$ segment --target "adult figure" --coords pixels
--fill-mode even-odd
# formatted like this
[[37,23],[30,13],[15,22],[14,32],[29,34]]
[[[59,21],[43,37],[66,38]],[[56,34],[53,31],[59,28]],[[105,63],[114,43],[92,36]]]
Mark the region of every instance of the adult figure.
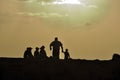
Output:
[[32,48],[31,47],[27,47],[26,51],[24,53],[24,58],[33,58],[32,51],[31,52]]
[[36,49],[34,52],[34,58],[39,58],[39,48],[37,46]]
[[40,51],[40,59],[46,59],[47,57],[46,51],[45,50],[45,46],[41,46]]
[[55,40],[50,43],[50,50],[52,50],[52,55],[54,59],[59,59],[60,50],[60,46],[61,48],[63,53],[63,44],[59,41],[58,40],[57,36],[56,38],[55,36]]

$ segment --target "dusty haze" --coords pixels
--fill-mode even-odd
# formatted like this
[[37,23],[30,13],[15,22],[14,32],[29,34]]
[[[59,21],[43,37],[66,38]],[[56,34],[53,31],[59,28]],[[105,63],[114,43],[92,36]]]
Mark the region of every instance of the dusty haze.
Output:
[[[111,59],[112,54],[118,52],[119,54],[120,50],[120,4],[119,6],[120,0],[109,0],[111,1],[110,10],[107,11],[110,11],[106,13],[106,16],[99,21],[94,23],[90,23],[86,25],[85,24],[82,28],[80,27],[75,28],[73,27],[61,27],[51,26],[53,27],[48,26],[50,23],[49,24],[45,23],[43,19],[39,18],[40,17],[33,16],[19,15],[15,13],[17,13],[23,10],[24,10],[23,4],[19,2],[16,0],[1,0],[0,3],[0,57],[22,57],[26,47],[30,46],[34,48],[39,47],[43,45],[45,45],[48,56],[52,55],[51,54],[51,50],[50,52],[49,47],[50,42],[54,40],[54,36],[55,38],[57,36],[64,46],[64,48],[68,48],[71,56],[73,58],[92,59]],[[61,59],[63,56],[63,54],[61,54]],[[34,51],[34,49],[33,48],[33,53]],[[62,26],[62,24],[59,25]]]

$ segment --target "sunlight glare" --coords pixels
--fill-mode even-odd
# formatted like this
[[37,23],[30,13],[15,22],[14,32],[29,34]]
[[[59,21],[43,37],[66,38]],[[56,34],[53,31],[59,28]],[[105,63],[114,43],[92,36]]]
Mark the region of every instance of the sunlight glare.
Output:
[[63,0],[60,2],[56,1],[52,3],[55,4],[80,4],[82,3],[78,0]]

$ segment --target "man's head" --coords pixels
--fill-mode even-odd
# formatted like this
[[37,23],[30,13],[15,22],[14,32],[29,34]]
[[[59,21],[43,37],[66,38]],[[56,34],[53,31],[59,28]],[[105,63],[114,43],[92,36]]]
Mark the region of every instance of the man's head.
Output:
[[55,37],[55,41],[58,41],[58,37]]

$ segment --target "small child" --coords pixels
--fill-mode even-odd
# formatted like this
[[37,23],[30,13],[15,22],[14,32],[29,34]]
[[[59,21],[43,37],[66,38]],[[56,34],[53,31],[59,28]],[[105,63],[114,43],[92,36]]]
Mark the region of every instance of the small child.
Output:
[[66,49],[65,52],[63,50],[64,56],[65,61],[66,60],[70,59],[70,55],[68,51],[68,49]]

